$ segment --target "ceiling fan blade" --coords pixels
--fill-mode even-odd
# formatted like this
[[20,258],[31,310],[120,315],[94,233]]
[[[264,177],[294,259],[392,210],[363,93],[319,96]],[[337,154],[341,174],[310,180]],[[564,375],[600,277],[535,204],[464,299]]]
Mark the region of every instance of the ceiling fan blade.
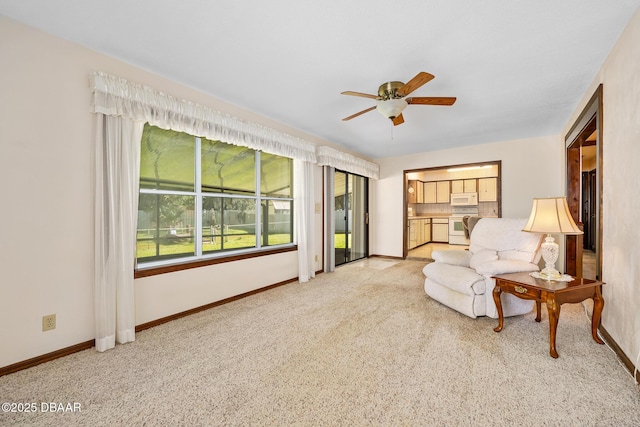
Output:
[[457,97],[413,97],[405,99],[408,104],[431,105],[435,105],[448,106],[453,105],[456,101]]
[[367,109],[361,111],[352,115],[342,119],[343,121],[347,121],[352,119],[363,114],[373,110],[376,109],[376,106],[374,106]]
[[341,94],[346,95],[363,97],[373,99],[378,99],[380,98],[376,95],[367,94],[358,92],[350,91],[343,91],[345,92],[341,92]]
[[424,72],[420,72],[408,82],[398,89],[398,93],[402,96],[406,96],[428,82],[435,78],[434,76],[428,73]]
[[396,117],[392,119],[392,121],[395,127],[396,126],[404,123],[404,119],[402,114],[401,114]]

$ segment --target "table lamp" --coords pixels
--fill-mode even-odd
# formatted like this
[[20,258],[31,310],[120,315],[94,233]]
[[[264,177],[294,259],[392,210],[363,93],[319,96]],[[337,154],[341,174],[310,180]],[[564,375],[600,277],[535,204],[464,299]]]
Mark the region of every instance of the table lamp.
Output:
[[528,222],[522,231],[547,234],[545,241],[541,246],[541,253],[546,265],[544,269],[540,272],[540,276],[548,281],[560,279],[561,275],[555,267],[559,252],[559,248],[551,234],[576,235],[583,233],[574,222],[572,218],[567,204],[566,197],[557,197],[553,198],[534,198],[531,213]]

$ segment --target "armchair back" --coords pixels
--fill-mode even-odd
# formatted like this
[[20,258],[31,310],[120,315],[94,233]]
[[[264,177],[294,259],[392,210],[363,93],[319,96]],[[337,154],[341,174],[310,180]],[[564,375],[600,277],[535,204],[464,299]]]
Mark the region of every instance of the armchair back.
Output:
[[540,246],[544,237],[542,234],[526,232],[522,231],[527,222],[527,218],[481,218],[473,229],[470,238],[469,252],[475,253],[482,249],[491,249],[497,252],[499,259],[512,260],[520,260],[537,264],[540,259]]

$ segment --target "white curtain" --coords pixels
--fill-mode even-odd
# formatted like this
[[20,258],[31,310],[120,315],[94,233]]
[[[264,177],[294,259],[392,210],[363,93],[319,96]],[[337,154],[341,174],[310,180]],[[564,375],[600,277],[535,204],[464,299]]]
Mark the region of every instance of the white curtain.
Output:
[[324,272],[331,272],[335,270],[335,184],[335,168],[328,166],[324,166],[324,205],[325,229],[323,230],[325,238]]
[[95,114],[95,281],[95,320],[96,334],[95,338],[96,350],[101,352],[114,347],[116,342],[123,343],[135,341],[134,272],[138,199],[140,143],[144,124],[125,117]]
[[294,219],[298,250],[299,281],[303,283],[315,277],[315,225],[314,216],[315,204],[314,193],[315,189],[314,178],[314,166],[312,163],[297,159],[294,163]]

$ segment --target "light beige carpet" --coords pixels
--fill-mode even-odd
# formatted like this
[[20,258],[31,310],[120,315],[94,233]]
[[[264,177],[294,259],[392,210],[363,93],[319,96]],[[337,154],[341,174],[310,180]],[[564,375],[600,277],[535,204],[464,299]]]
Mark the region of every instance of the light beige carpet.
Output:
[[138,333],[136,341],[102,354],[90,350],[0,378],[0,395],[2,402],[79,402],[81,413],[0,413],[0,425],[165,426],[175,425],[196,426],[250,425],[343,426],[640,426],[640,393],[632,378],[609,349],[591,340],[589,322],[581,305],[562,305],[557,343],[560,359],[548,356],[548,324],[545,312],[541,323],[534,322],[534,314],[506,319],[504,331],[495,334],[496,319],[469,319],[429,299],[423,292],[422,261],[403,261],[391,265],[375,261],[369,266],[358,262],[338,268],[335,273],[322,274],[307,284],[292,283]]

